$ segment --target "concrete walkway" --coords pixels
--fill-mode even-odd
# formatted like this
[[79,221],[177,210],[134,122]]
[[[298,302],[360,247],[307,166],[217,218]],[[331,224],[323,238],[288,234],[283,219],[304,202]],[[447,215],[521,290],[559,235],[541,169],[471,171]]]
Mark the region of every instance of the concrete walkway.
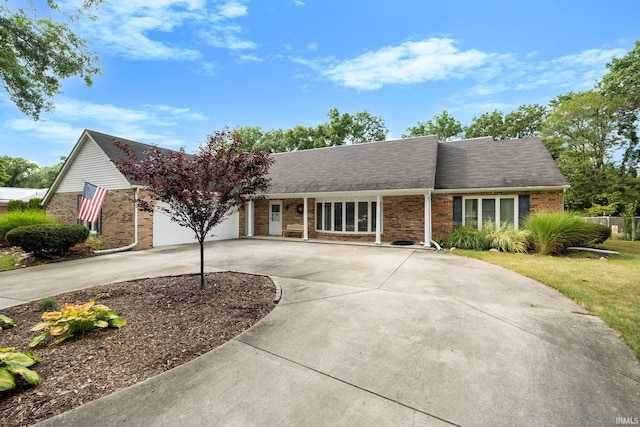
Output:
[[[474,260],[413,248],[391,248],[257,240],[239,240],[208,243],[206,256],[207,271],[229,270],[270,275],[282,285],[283,297],[278,307],[254,327],[210,353],[166,373],[42,423],[47,426],[85,425],[140,426],[286,425],[401,426],[612,426],[640,418],[640,366],[632,353],[598,317],[586,315],[581,308],[548,287],[503,269]],[[180,246],[110,255],[0,274],[0,308],[83,287],[143,277],[198,271],[198,246]]]

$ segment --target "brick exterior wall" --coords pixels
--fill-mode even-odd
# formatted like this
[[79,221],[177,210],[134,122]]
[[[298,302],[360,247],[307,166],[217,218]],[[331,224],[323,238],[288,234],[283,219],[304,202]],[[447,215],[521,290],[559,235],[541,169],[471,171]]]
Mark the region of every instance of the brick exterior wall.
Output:
[[[410,240],[416,242],[424,241],[424,195],[409,195],[407,196],[391,196],[383,197],[383,232],[381,237],[384,242],[391,242],[397,240]],[[440,194],[432,194],[432,236],[433,240],[446,239],[453,230],[453,198],[457,196],[469,196],[469,193],[461,194]],[[530,198],[530,208],[531,212],[563,210],[563,191],[558,191],[543,191],[523,193],[482,193],[477,195],[515,195],[528,194]],[[354,241],[371,242],[375,241],[375,234],[348,234],[315,232],[315,199],[308,198],[309,224],[308,234],[309,238],[334,241]],[[269,216],[269,200],[264,199],[254,202],[254,236],[268,236]],[[283,231],[287,224],[303,224],[302,214],[296,212],[297,205],[303,203],[303,199],[283,199]],[[240,236],[246,236],[245,223],[245,208],[240,213]]]
[[[432,194],[432,235],[434,240],[442,239],[446,239],[453,230],[453,198],[457,196],[472,196],[468,193],[463,194]],[[563,210],[564,195],[562,190],[556,191],[546,191],[511,193],[484,193],[478,194],[478,196],[493,195],[529,195],[530,199],[530,213],[546,211],[559,211]]]
[[[104,249],[118,248],[132,244],[134,240],[134,204],[135,190],[113,190],[109,191],[102,208],[102,229],[99,235],[104,245]],[[64,223],[71,224],[77,224],[77,211],[78,197],[83,193],[57,193],[53,195],[47,206],[47,211]],[[153,213],[139,212],[138,244],[134,250],[151,248],[153,243]]]

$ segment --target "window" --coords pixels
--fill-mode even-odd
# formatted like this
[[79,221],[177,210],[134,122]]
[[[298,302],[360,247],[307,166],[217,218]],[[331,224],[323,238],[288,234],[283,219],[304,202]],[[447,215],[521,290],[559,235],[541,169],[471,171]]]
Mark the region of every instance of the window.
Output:
[[376,202],[371,200],[352,200],[346,201],[334,200],[332,201],[318,201],[316,204],[316,231],[344,233],[376,233]]
[[488,197],[465,197],[463,205],[463,225],[474,227],[481,229],[483,224],[489,221],[499,224],[509,223],[518,229],[518,205],[516,196],[498,197],[486,196]]

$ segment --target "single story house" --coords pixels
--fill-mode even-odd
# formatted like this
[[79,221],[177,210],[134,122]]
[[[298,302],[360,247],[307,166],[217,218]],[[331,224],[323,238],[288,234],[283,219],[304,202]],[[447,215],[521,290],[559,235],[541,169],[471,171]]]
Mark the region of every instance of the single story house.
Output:
[[0,187],[0,213],[5,212],[7,209],[9,202],[16,200],[20,200],[26,203],[30,200],[36,198],[40,198],[40,199],[44,197],[48,189],[19,188],[15,187]]
[[[267,191],[247,203],[214,230],[214,239],[291,234],[295,230],[301,239],[378,242],[406,240],[430,246],[431,241],[446,238],[457,225],[481,226],[487,221],[508,222],[518,226],[529,212],[563,209],[564,190],[570,187],[539,137],[495,142],[491,137],[442,142],[435,136],[411,138],[273,154],[274,163],[269,172],[271,183]],[[124,155],[113,143],[115,139],[128,144],[140,158],[151,146],[85,129],[43,201],[48,211],[66,222],[75,223],[78,203],[85,180],[106,188],[109,192],[98,224],[87,224],[93,232],[100,233],[106,248],[134,246],[138,249],[195,241],[191,231],[176,225],[160,212],[151,213],[139,212],[134,203],[137,193],[145,191],[143,183],[132,183],[114,167],[112,161]]]

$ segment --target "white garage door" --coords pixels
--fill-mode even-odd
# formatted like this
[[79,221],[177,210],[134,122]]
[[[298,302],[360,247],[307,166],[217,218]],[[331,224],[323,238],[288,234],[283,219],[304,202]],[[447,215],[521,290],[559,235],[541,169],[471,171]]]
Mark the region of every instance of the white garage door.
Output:
[[[197,242],[193,231],[188,228],[179,226],[178,224],[172,221],[166,213],[156,210],[153,216],[153,247]],[[239,237],[239,216],[237,211],[230,215],[227,219],[213,229],[205,241],[232,239]]]

